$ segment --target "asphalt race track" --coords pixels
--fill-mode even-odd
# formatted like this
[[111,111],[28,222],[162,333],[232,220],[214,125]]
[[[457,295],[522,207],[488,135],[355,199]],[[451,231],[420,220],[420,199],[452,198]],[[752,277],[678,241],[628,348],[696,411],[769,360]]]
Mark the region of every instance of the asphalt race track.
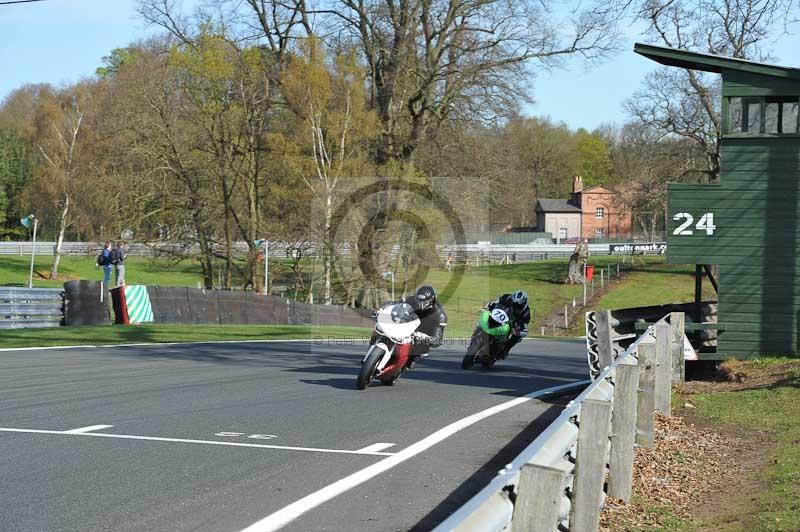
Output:
[[284,530],[378,531],[429,530],[479,489],[557,414],[559,399],[518,399],[532,392],[586,378],[585,344],[581,341],[528,340],[491,370],[461,370],[462,344],[439,349],[391,387],[376,383],[364,392],[353,387],[365,346],[328,342],[228,343],[0,351],[0,528],[3,532],[112,531],[266,531],[286,523]]

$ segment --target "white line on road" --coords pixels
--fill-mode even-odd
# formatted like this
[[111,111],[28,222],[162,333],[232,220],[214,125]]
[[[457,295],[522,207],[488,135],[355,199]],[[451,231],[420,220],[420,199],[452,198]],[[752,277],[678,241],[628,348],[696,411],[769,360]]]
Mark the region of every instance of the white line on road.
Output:
[[269,532],[276,531],[310,510],[386,471],[426,450],[462,430],[484,419],[540,396],[589,384],[588,380],[553,387],[537,391],[492,407],[450,424],[391,456],[354,473],[302,498],[246,528],[241,532]]
[[113,427],[113,425],[95,425],[63,431],[66,434],[84,434],[90,432],[104,429]]
[[0,428],[1,432],[44,434],[110,438],[115,439],[121,439],[196,444],[236,447],[257,448],[312,452],[322,453],[379,456],[392,456],[394,453],[366,450],[351,450],[305,447],[260,444],[225,441],[203,440],[157,437],[117,434],[85,432],[42,430],[11,428]]
[[361,451],[381,451],[386,449],[395,445],[394,443],[376,443],[358,450]]

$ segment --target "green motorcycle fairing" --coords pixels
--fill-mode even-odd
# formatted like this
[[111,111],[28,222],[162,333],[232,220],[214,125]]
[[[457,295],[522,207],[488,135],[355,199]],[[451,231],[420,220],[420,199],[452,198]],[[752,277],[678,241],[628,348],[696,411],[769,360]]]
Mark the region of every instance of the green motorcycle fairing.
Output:
[[487,310],[481,310],[478,321],[478,325],[483,331],[492,336],[499,337],[508,337],[511,331],[510,323],[505,323],[498,327],[490,327],[489,320],[492,314]]

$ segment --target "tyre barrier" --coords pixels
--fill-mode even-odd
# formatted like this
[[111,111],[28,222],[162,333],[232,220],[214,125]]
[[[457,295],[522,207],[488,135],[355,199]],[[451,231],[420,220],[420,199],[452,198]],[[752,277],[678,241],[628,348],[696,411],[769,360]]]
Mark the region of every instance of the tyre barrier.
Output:
[[77,280],[64,283],[64,325],[69,326],[94,325],[106,325],[110,323],[107,293],[102,282],[85,280]]

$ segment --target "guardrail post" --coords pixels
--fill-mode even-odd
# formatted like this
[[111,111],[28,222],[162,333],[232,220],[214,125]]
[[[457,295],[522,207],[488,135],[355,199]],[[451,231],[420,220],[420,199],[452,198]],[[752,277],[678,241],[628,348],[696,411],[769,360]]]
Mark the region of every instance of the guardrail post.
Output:
[[606,367],[610,366],[613,361],[613,355],[614,351],[613,344],[613,334],[611,326],[611,315],[610,311],[600,311],[595,313],[595,317],[597,336],[598,360],[599,367],[601,371]]
[[655,404],[654,392],[655,382],[655,345],[642,343],[637,347],[639,363],[639,380],[637,401],[636,444],[645,447],[653,447],[654,416]]
[[685,318],[685,314],[681,312],[672,312],[670,315],[670,324],[672,328],[673,337],[672,350],[672,382],[680,384],[685,382],[684,338]]
[[522,466],[517,496],[514,506],[514,511],[512,523],[513,530],[531,532],[553,532],[557,527],[561,501],[564,494],[564,481],[565,473],[562,469],[547,467],[542,465],[527,463]]
[[611,442],[611,451],[609,463],[609,480],[608,495],[629,502],[631,497],[632,489],[634,448],[636,433],[637,390],[639,382],[639,369],[637,360],[629,355],[620,361],[616,369],[616,376],[613,403]]
[[670,325],[663,322],[656,323],[656,365],[655,388],[655,410],[667,416],[671,416],[671,392],[672,370],[672,344],[673,334]]
[[570,522],[570,529],[578,531],[596,531],[599,526],[600,511],[604,493],[603,488],[607,456],[611,411],[611,402],[591,399],[582,402],[580,417],[572,504]]

